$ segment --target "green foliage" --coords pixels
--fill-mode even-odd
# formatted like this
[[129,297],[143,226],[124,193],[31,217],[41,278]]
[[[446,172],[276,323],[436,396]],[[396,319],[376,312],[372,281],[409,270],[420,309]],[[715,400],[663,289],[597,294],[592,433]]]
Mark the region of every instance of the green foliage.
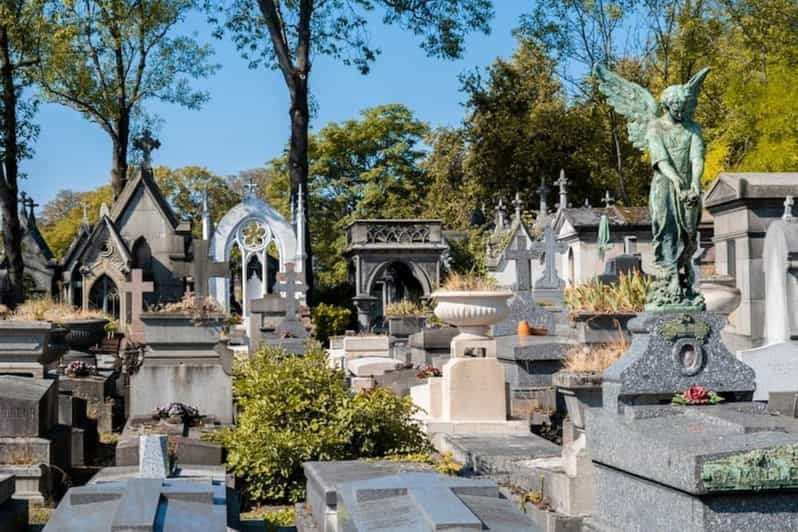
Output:
[[484,228],[477,228],[469,227],[462,238],[450,238],[448,241],[449,245],[450,269],[453,273],[464,274],[471,272],[476,274],[483,275],[487,275],[486,255],[488,234]]
[[85,203],[89,224],[98,222],[100,209],[103,203],[110,205],[113,198],[112,188],[107,184],[89,192],[74,193],[74,197],[72,201],[63,202],[64,194],[60,193],[44,207],[45,212],[51,213],[40,221],[39,228],[52,251],[57,258],[62,258],[71,243],[77,235],[83,216],[83,207]]
[[322,345],[326,345],[330,336],[340,335],[345,332],[351,320],[352,311],[345,307],[341,307],[322,303],[317,305],[311,310],[312,320],[315,332],[315,337]]
[[234,391],[239,411],[237,426],[210,436],[228,449],[228,468],[243,482],[245,499],[250,503],[294,502],[303,499],[305,484],[301,463],[311,460],[339,460],[428,451],[429,444],[422,430],[412,418],[415,408],[409,398],[400,398],[388,390],[380,388],[353,396],[347,388],[342,372],[329,369],[325,352],[315,345],[301,358],[274,347],[264,347],[253,358],[235,367]]
[[192,220],[194,236],[201,236],[202,197],[207,189],[208,201],[212,220],[216,223],[235,205],[242,199],[239,194],[231,188],[228,180],[212,173],[204,167],[190,166],[172,170],[163,166],[154,169],[157,184],[176,212],[179,217]]
[[606,284],[594,279],[573,287],[566,288],[564,299],[565,305],[574,313],[582,312],[600,314],[613,313],[642,312],[645,306],[647,293],[651,283],[650,278],[635,270],[629,274],[620,273],[618,282],[614,284]]

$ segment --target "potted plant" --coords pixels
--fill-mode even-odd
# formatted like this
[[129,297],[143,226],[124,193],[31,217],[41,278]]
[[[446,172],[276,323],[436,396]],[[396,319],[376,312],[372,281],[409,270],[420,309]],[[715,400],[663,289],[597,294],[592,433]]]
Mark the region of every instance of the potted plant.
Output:
[[389,334],[394,337],[404,338],[420,331],[425,327],[427,317],[430,313],[429,309],[426,309],[419,304],[408,300],[403,300],[400,302],[390,304],[386,306],[384,313],[389,325]]
[[44,297],[29,300],[19,306],[8,318],[13,321],[46,321],[66,330],[63,339],[70,349],[85,351],[101,341],[105,333],[105,328],[110,320],[100,311],[85,311],[76,307]]
[[495,280],[475,275],[464,275],[454,274],[447,279],[442,289],[431,294],[436,303],[434,313],[441,321],[457,326],[462,334],[472,335],[482,337],[487,336],[491,325],[499,322],[508,316],[510,312],[508,301],[512,296],[512,292],[498,289]]
[[613,284],[605,284],[596,279],[566,289],[564,297],[565,306],[569,309],[572,322],[577,330],[577,338],[580,342],[588,344],[609,343],[614,341],[616,331],[621,330],[629,338],[628,322],[644,309],[650,282],[649,277],[636,270],[630,273],[621,273],[618,282]]
[[586,407],[600,406],[602,402],[602,373],[623,356],[629,345],[627,337],[618,331],[615,342],[591,346],[576,346],[566,353],[564,363],[564,369],[554,374],[552,380],[553,384],[564,399],[568,415],[576,428],[580,430],[584,429],[584,413]]

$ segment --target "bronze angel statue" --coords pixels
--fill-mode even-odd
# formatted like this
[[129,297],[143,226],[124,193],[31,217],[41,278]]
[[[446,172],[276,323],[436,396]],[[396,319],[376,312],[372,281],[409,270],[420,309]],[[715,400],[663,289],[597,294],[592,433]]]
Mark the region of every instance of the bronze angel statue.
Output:
[[648,151],[654,174],[652,179],[649,200],[654,261],[657,267],[657,276],[647,295],[646,310],[687,310],[704,308],[704,298],[694,289],[695,277],[692,265],[692,258],[697,248],[698,226],[702,214],[701,180],[704,169],[704,143],[700,127],[693,121],[698,95],[709,68],[702,69],[687,84],[666,87],[660,98],[664,112],[660,113],[656,100],[646,89],[617,75],[601,65],[596,65],[594,73],[599,82],[599,88],[613,108],[627,119],[630,140],[637,148]]

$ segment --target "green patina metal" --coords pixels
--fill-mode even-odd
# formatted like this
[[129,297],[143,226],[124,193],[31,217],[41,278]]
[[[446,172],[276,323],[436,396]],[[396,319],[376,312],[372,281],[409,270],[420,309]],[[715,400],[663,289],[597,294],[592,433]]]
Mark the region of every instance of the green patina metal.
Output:
[[702,320],[697,320],[688,314],[685,314],[680,317],[663,322],[658,328],[657,333],[668,341],[672,342],[680,338],[694,338],[702,342],[708,337],[711,331],[710,325],[706,322]]
[[732,455],[703,463],[701,477],[704,488],[707,492],[750,491],[793,489],[798,488],[798,444],[774,449],[756,450],[741,454]]
[[597,65],[594,73],[599,82],[599,88],[613,108],[627,119],[629,138],[636,147],[649,153],[653,172],[649,200],[649,208],[652,226],[652,246],[657,275],[647,295],[646,311],[673,311],[677,309],[704,309],[704,297],[695,290],[695,274],[692,264],[692,258],[697,248],[698,224],[702,213],[701,179],[704,169],[705,146],[700,127],[693,119],[699,92],[709,69],[703,69],[685,84],[667,87],[659,99],[665,112],[660,112],[656,99],[644,88],[613,73],[601,65]]

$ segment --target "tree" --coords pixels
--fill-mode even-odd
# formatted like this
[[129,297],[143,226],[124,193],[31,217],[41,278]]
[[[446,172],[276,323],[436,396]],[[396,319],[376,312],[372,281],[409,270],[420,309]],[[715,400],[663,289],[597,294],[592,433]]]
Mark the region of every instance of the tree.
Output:
[[200,238],[201,234],[202,199],[207,190],[212,221],[216,223],[235,205],[240,201],[240,195],[230,187],[229,180],[214,174],[203,167],[190,166],[172,170],[166,167],[159,167],[153,170],[159,187],[179,217],[192,220],[193,235]]
[[38,226],[55,257],[59,259],[63,257],[69,246],[75,238],[83,219],[83,212],[85,208],[89,224],[92,225],[98,221],[102,203],[109,204],[114,199],[110,185],[100,186],[94,191],[74,193],[74,200],[68,209],[62,200],[68,191],[59,191],[54,199],[44,205],[43,212],[60,213],[58,216],[50,215],[39,220]]
[[[288,168],[291,186],[291,199],[295,198],[300,185],[308,192],[308,169],[309,85],[313,54],[327,55],[354,66],[365,74],[380,51],[369,42],[368,17],[377,5],[383,9],[383,23],[397,25],[422,38],[422,47],[430,55],[443,58],[461,57],[465,35],[474,29],[487,34],[493,13],[491,0],[420,0],[411,2],[403,0],[300,0],[285,2],[274,0],[233,0],[227,3],[220,2],[211,19],[218,24],[220,35],[224,29],[232,32],[237,47],[253,69],[263,63],[281,72],[290,96],[291,132],[288,153]],[[308,284],[312,287],[311,237],[306,235]],[[213,0],[207,0],[209,7],[214,5]],[[302,199],[307,208],[307,196]]]
[[[422,144],[429,132],[428,126],[419,120],[404,105],[394,104],[367,109],[361,112],[361,118],[339,124],[332,122],[309,138],[309,195],[314,208],[309,214],[309,223],[319,270],[319,286],[329,288],[344,282],[346,278],[346,263],[342,255],[345,244],[345,227],[356,218],[391,218],[416,217],[422,214],[429,185],[428,175],[421,165],[426,154]],[[272,178],[265,181],[262,189],[268,199],[288,197],[288,185],[290,181],[288,154],[271,162]]]
[[53,51],[48,61],[42,62],[38,80],[46,97],[75,110],[97,124],[110,136],[112,143],[112,161],[111,182],[115,197],[121,192],[127,179],[129,140],[136,121],[144,116],[144,104],[149,98],[176,104],[196,110],[208,99],[207,93],[191,89],[191,81],[208,76],[218,67],[208,62],[213,52],[209,46],[200,44],[190,37],[172,35],[176,27],[195,6],[195,0],[70,0],[57,3],[56,14],[59,29],[54,36]]
[[69,216],[73,209],[81,205],[80,194],[70,189],[62,189],[57,192],[54,198],[43,207],[38,216],[38,225],[53,225],[60,219]]
[[18,181],[20,177],[19,162],[32,155],[32,145],[38,133],[38,127],[31,122],[36,109],[36,102],[25,98],[24,91],[30,84],[30,72],[42,59],[41,50],[43,41],[50,33],[44,0],[4,2],[0,5],[0,79],[2,95],[0,99],[0,154],[2,160],[0,166],[0,209],[3,221],[3,241],[8,264],[10,287],[10,302],[13,306],[23,300],[24,265],[22,255],[22,234],[18,211]]

